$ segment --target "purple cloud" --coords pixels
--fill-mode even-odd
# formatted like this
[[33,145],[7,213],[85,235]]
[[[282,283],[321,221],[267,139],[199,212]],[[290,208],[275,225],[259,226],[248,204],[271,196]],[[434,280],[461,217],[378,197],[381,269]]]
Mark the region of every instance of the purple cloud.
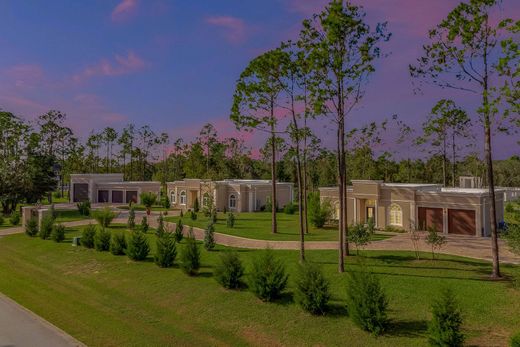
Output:
[[206,23],[217,27],[222,28],[223,34],[227,41],[233,44],[241,43],[246,39],[247,35],[247,29],[245,24],[243,20],[239,18],[231,16],[213,16],[205,18]]
[[138,4],[138,0],[122,0],[113,10],[111,14],[111,18],[113,22],[119,22],[124,21],[132,17],[136,12]]
[[95,76],[110,76],[108,77],[130,74],[144,69],[147,65],[145,61],[132,51],[130,51],[125,55],[116,55],[113,60],[110,60],[105,58],[93,65],[87,67],[77,74],[72,77],[75,82],[81,82],[89,79]]

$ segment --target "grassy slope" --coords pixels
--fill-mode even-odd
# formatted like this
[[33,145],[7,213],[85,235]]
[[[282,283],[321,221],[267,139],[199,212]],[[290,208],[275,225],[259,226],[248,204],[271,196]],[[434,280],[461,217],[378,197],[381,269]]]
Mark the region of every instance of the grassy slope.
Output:
[[[290,215],[282,213],[277,213],[278,233],[276,234],[271,233],[271,214],[264,212],[256,212],[252,213],[245,213],[235,214],[235,226],[229,229],[226,224],[226,215],[222,213],[218,213],[218,220],[215,227],[217,232],[243,237],[264,240],[275,240],[280,241],[299,240],[298,219],[298,214]],[[333,241],[337,240],[337,228],[334,227],[316,228],[309,224],[310,232],[304,236],[307,241]],[[193,221],[187,215],[182,218],[184,225],[189,225],[205,229],[209,222],[209,218],[204,216],[202,213],[198,213],[197,220]],[[181,217],[170,216],[164,219],[171,222],[177,222]],[[377,234],[373,236],[373,240],[381,240],[390,236]]]
[[[95,346],[144,345],[354,345],[378,346],[414,346],[426,344],[425,332],[431,299],[445,286],[452,286],[461,301],[466,321],[465,328],[471,343],[482,345],[505,344],[507,339],[520,325],[520,291],[514,290],[509,282],[493,282],[486,280],[490,270],[490,264],[455,257],[441,256],[441,260],[434,262],[427,260],[415,261],[409,252],[367,252],[367,258],[348,258],[347,269],[351,271],[358,268],[357,262],[362,259],[381,279],[390,299],[390,314],[392,325],[388,334],[376,339],[358,329],[346,316],[344,302],[346,293],[344,288],[345,276],[336,272],[336,253],[332,251],[308,251],[308,258],[321,263],[331,281],[333,296],[331,313],[323,317],[313,317],[303,312],[291,300],[290,293],[278,303],[262,303],[247,291],[235,292],[223,290],[212,277],[213,266],[222,247],[213,252],[202,252],[202,267],[200,276],[191,278],[183,274],[178,268],[162,269],[149,261],[137,263],[126,258],[73,246],[68,242],[59,244],[21,235],[0,238],[0,291],[47,319],[87,344]],[[283,257],[291,274],[295,269],[299,253],[291,251],[276,251],[278,256]],[[247,266],[258,251],[239,250]],[[520,273],[520,268],[504,267],[505,274]],[[70,238],[77,231],[66,234]],[[289,293],[293,290],[290,281]]]

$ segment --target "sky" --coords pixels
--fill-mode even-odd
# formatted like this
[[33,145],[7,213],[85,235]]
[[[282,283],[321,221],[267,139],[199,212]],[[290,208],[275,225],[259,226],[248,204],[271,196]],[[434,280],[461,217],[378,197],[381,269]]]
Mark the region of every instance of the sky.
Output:
[[[81,137],[85,138],[93,130],[109,126],[120,129],[130,122],[140,125],[149,124],[157,132],[167,132],[173,140],[179,136],[191,141],[206,122],[215,125],[221,136],[245,138],[256,154],[264,139],[261,135],[240,134],[228,118],[236,79],[251,59],[289,39],[296,39],[302,20],[319,11],[327,1],[323,0],[100,0],[79,1],[61,0],[37,1],[0,0],[0,108],[31,120],[51,109],[57,109],[67,114],[68,124]],[[349,120],[350,127],[361,126],[369,120],[380,121],[395,114],[417,128],[424,122],[435,102],[442,98],[452,97],[474,115],[479,96],[434,88],[426,89],[422,95],[415,95],[407,66],[419,57],[429,29],[442,20],[456,4],[457,0],[357,0],[352,2],[364,6],[370,24],[386,21],[393,38],[382,47],[387,57],[378,61],[361,106],[354,110]],[[520,153],[516,137],[499,135],[494,143],[494,155],[498,160]],[[317,121],[318,133],[325,145],[332,146],[333,128],[325,118]],[[500,12],[518,20],[520,13],[520,1],[504,0]],[[417,154],[408,145],[395,145],[389,134],[384,146],[390,146],[402,157]],[[482,130],[478,128],[477,145],[483,143]]]

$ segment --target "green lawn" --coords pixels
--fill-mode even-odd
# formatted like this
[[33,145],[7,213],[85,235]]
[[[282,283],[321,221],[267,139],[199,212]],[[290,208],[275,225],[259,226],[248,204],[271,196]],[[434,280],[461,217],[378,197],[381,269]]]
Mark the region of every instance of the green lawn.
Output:
[[[151,210],[160,212],[169,211],[169,209],[159,205],[154,205],[156,206],[152,206]],[[145,205],[135,204],[132,206],[136,211],[145,211],[146,209]],[[129,210],[129,206],[125,206],[119,206],[116,208],[124,210]]]
[[57,218],[56,217],[56,222],[60,223],[74,221],[93,218],[89,216],[87,216],[81,215],[78,210],[56,210]]
[[[222,213],[218,213],[218,219],[215,228],[216,232],[254,239],[285,241],[292,241],[299,240],[298,219],[298,214],[291,215],[283,213],[278,213],[277,217],[278,231],[276,235],[271,232],[271,213],[267,212],[254,212],[252,213],[241,213],[235,214],[235,224],[233,228],[226,227],[226,214]],[[321,228],[315,228],[309,223],[310,231],[305,236],[305,241],[336,241],[338,238],[337,228],[328,226]],[[210,220],[201,213],[197,213],[197,220],[194,221],[187,215],[182,218],[183,224],[201,228],[206,228]],[[375,234],[373,240],[380,240],[390,237],[389,235]],[[165,221],[176,222],[181,218],[177,216],[165,217]]]
[[[315,317],[303,312],[292,300],[293,284],[292,278],[298,259],[298,251],[275,251],[285,262],[291,277],[289,287],[283,299],[275,303],[263,303],[246,290],[236,292],[222,289],[213,278],[213,267],[223,246],[212,252],[202,251],[202,266],[200,275],[192,278],[185,275],[179,268],[161,269],[150,261],[134,262],[123,256],[116,256],[70,245],[70,238],[79,232],[75,229],[69,229],[67,242],[58,244],[21,234],[0,238],[0,291],[17,301],[90,346],[142,346],[195,345],[199,346],[292,345],[421,346],[427,344],[426,331],[430,303],[443,287],[451,286],[460,300],[465,319],[464,330],[468,337],[468,343],[474,345],[505,345],[509,336],[520,328],[520,290],[513,288],[510,281],[494,282],[487,279],[492,267],[487,263],[458,257],[442,256],[437,261],[415,260],[410,252],[364,252],[365,257],[351,257],[347,259],[347,271],[356,271],[361,261],[379,276],[390,300],[390,317],[392,321],[388,333],[376,339],[357,328],[345,314],[345,274],[336,273],[337,254],[333,251],[307,251],[308,259],[320,263],[330,281],[333,297],[328,315]],[[248,270],[251,260],[259,251],[250,250],[239,250]],[[520,267],[503,266],[503,273],[520,275]]]
[[[11,228],[11,227],[15,227],[15,225],[13,225],[10,223],[9,216],[3,216],[3,223],[0,224],[0,229]],[[18,227],[20,225],[19,223]]]

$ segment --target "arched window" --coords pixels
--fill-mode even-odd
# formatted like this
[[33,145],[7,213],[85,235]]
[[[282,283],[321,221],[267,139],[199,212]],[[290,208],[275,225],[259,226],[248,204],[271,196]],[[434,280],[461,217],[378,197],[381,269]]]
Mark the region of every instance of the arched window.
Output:
[[232,209],[236,208],[236,196],[233,194],[232,193],[229,197],[229,208]]
[[209,198],[210,198],[208,193],[204,193],[203,198],[203,206],[205,207],[209,207]]
[[181,191],[180,196],[180,204],[182,205],[186,205],[187,201],[186,191]]
[[390,206],[389,223],[390,225],[401,226],[402,226],[402,211],[401,207],[397,204],[393,204]]

